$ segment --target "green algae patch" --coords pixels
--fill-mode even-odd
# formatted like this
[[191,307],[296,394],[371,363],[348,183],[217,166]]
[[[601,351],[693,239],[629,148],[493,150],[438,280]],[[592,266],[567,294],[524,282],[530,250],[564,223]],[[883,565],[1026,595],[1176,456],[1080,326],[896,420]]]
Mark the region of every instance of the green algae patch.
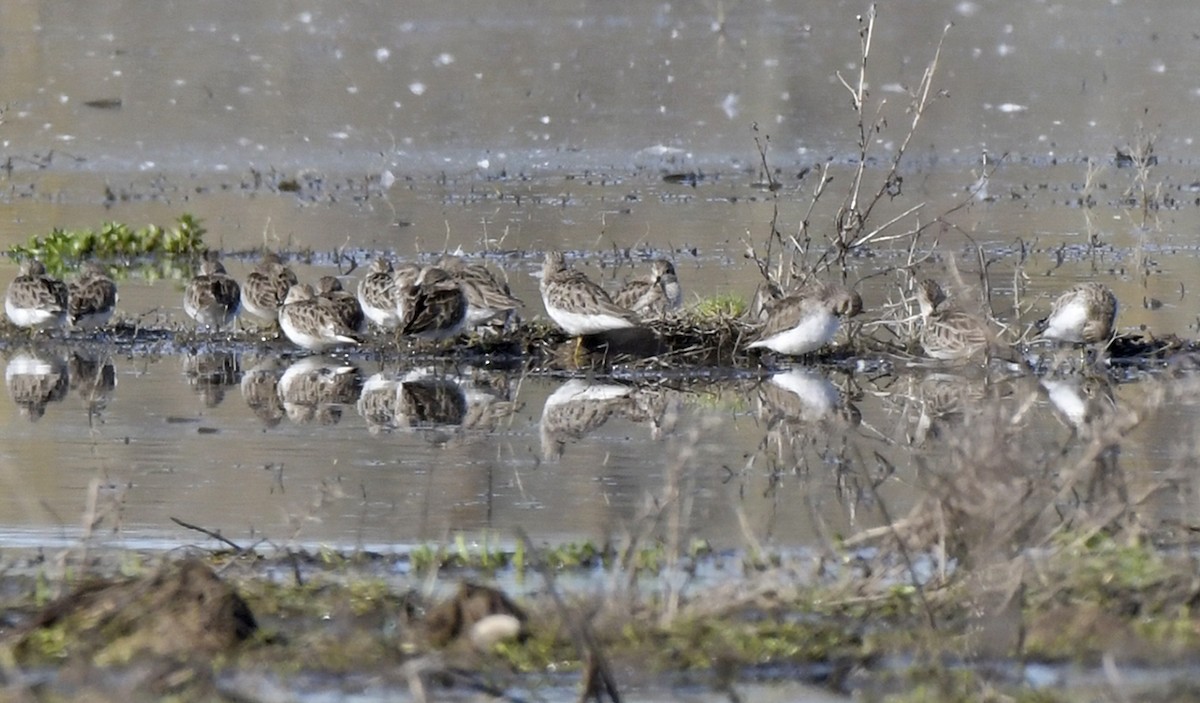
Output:
[[113,264],[110,273],[122,277],[128,275],[127,262],[134,260],[148,260],[141,272],[151,277],[179,277],[180,272],[169,270],[174,259],[191,257],[207,249],[203,238],[206,231],[197,217],[183,213],[173,225],[165,227],[153,224],[137,228],[124,223],[114,222],[104,223],[97,229],[66,229],[56,228],[47,234],[33,236],[24,244],[15,245],[9,248],[8,255],[15,259],[35,258],[41,261],[52,275],[63,276],[84,260],[96,260]]

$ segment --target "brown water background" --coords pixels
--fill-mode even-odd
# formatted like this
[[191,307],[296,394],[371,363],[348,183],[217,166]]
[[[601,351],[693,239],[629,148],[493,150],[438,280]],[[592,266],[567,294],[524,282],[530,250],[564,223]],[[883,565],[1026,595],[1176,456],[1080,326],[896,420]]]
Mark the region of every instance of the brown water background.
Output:
[[[499,260],[530,318],[542,313],[532,273],[542,248],[580,251],[583,269],[611,286],[634,271],[615,250],[671,252],[691,300],[724,293],[747,297],[760,278],[743,251],[766,238],[772,219],[793,233],[805,217],[818,165],[832,162],[833,192],[842,192],[856,152],[853,114],[840,79],[858,75],[858,3],[423,2],[77,3],[13,1],[0,5],[0,247],[55,228],[94,227],[107,220],[167,224],[183,211],[203,218],[211,243],[231,252],[251,249],[391,251],[405,257],[444,250],[531,252]],[[13,403],[0,403],[0,525],[9,542],[42,544],[78,536],[92,486],[121,509],[103,524],[122,543],[166,545],[197,538],[168,522],[172,515],[246,541],[400,545],[523,527],[542,537],[588,539],[625,528],[672,484],[684,490],[687,522],[696,534],[727,547],[755,538],[793,547],[880,523],[879,501],[899,515],[921,494],[920,463],[936,460],[938,447],[913,447],[909,375],[882,380],[820,369],[861,416],[858,423],[824,419],[801,431],[802,461],[782,460],[751,379],[671,394],[672,422],[656,430],[621,413],[547,460],[540,429],[543,405],[564,379],[512,374],[501,382],[518,410],[494,428],[372,433],[350,405],[336,425],[282,423],[265,427],[231,385],[220,402],[197,394],[179,356],[113,358],[117,386],[106,406],[91,415],[74,392],[31,424]],[[986,193],[925,236],[929,274],[979,270],[973,240],[987,253],[996,309],[1011,311],[1018,288],[1027,309],[1006,318],[1020,328],[1044,313],[1052,296],[1075,280],[1104,279],[1122,299],[1120,327],[1197,337],[1198,125],[1197,12],[1192,3],[1004,3],[919,1],[883,6],[867,68],[887,126],[872,137],[871,154],[884,161],[907,132],[909,97],[949,23],[934,85],[945,93],[926,113],[904,163],[903,194],[877,214],[880,220],[920,205],[908,221],[929,221],[965,200],[992,158]],[[1137,481],[1160,482],[1194,429],[1194,408],[1180,400],[1142,429],[1120,462]],[[156,327],[183,323],[180,281],[122,283],[121,310]],[[898,274],[870,275],[904,263],[906,240],[853,262],[870,320],[901,295]],[[1144,185],[1161,208],[1141,210],[1136,169],[1118,167],[1115,154],[1152,141],[1157,161]],[[1153,508],[1171,519],[1194,523],[1197,486],[1186,474]],[[1042,397],[1030,419],[1030,443],[1070,442],[1071,431]],[[783,185],[778,198],[763,190],[757,136]],[[899,469],[874,485],[864,458],[884,450]],[[1134,377],[1114,390],[1115,403],[1139,402],[1148,381]],[[817,236],[827,233],[838,197],[826,198],[810,218]],[[695,448],[681,480],[669,471],[685,448]],[[664,172],[701,174],[696,184],[664,182]],[[313,185],[291,193],[272,187],[288,177]],[[252,261],[233,258],[229,269],[240,278]],[[302,277],[332,272],[321,257]]]

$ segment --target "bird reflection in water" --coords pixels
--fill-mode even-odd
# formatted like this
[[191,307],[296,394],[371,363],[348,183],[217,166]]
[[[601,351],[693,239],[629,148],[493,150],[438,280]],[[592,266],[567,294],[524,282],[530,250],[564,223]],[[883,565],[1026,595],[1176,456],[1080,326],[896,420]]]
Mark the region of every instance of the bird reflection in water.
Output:
[[32,422],[40,419],[44,414],[49,403],[63,401],[69,389],[69,369],[64,359],[53,352],[37,348],[19,351],[8,360],[5,374],[6,386],[13,401],[18,407],[21,415]]
[[561,459],[568,442],[582,438],[605,424],[613,414],[625,411],[630,403],[634,387],[612,383],[593,383],[580,379],[573,379],[564,383],[547,398],[541,416],[540,429],[543,458],[547,460]]
[[758,386],[758,406],[760,419],[766,423],[767,435],[764,439],[764,449],[774,446],[777,461],[783,466],[797,467],[804,464],[807,456],[805,449],[828,441],[838,433],[858,426],[862,420],[860,412],[827,377],[817,370],[796,368],[773,374]]
[[70,381],[70,388],[76,392],[87,408],[90,427],[98,414],[106,408],[116,387],[115,369],[110,356],[102,353],[90,353],[85,350],[72,351],[68,362]]
[[259,418],[266,427],[275,427],[281,422],[286,413],[278,392],[278,385],[282,370],[282,366],[277,358],[272,356],[258,362],[243,374],[240,384],[240,390],[244,400],[255,416]]
[[[447,428],[490,431],[500,419],[511,416],[516,406],[509,398],[509,383],[504,375],[479,372],[467,377],[442,374],[432,369],[416,369],[399,376],[394,373],[381,372],[373,375],[364,383],[357,407],[372,434],[404,428],[430,430],[443,430]],[[447,441],[451,437],[440,432],[427,435],[433,441]]]
[[315,421],[325,425],[337,424],[340,420],[345,406],[354,404],[359,396],[362,385],[361,371],[355,365],[324,356],[312,356],[301,359],[288,367],[278,381],[277,392],[289,420],[296,424],[310,424]]
[[239,355],[231,351],[186,352],[183,359],[184,373],[190,386],[203,400],[205,407],[213,408],[219,405],[224,399],[226,389],[239,383],[241,372]]

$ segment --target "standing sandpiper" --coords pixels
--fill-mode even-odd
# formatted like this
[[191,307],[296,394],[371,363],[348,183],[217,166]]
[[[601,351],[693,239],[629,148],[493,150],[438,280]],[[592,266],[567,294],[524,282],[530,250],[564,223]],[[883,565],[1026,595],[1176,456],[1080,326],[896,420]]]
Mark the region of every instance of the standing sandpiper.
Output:
[[39,261],[32,259],[27,259],[21,262],[20,273],[8,287],[5,302],[6,313],[10,321],[17,326],[38,329],[50,329],[62,327],[68,319],[68,287],[61,281],[47,275],[44,265]]
[[340,345],[358,345],[360,341],[355,331],[346,325],[332,302],[316,297],[311,285],[292,285],[279,312],[279,323],[286,337],[300,347],[318,353]]
[[1115,330],[1114,323],[1118,306],[1116,297],[1108,287],[1098,282],[1089,282],[1074,286],[1059,297],[1053,304],[1050,315],[1037,323],[1036,328],[1044,338],[1066,343],[1079,344],[1108,343],[1112,338]]
[[456,337],[466,329],[468,304],[462,285],[442,268],[429,267],[422,270],[418,279],[403,295],[405,302],[405,316],[402,322],[402,334],[426,340],[438,341]]
[[862,311],[862,300],[856,292],[845,287],[828,284],[813,284],[767,305],[764,310],[766,321],[756,340],[749,344],[747,348],[766,348],[783,355],[798,356],[819,350],[834,339],[842,319],[855,316]]
[[459,256],[447,254],[440,257],[436,265],[447,272],[461,284],[468,303],[466,326],[470,329],[499,318],[505,318],[524,303],[511,295],[507,285],[501,283],[484,265],[467,263]]
[[987,352],[993,337],[982,320],[959,309],[945,306],[946,296],[939,284],[931,279],[924,279],[917,285],[917,300],[921,310],[920,343],[926,355],[934,359],[952,361],[964,361]]
[[341,282],[336,276],[326,275],[318,280],[317,297],[329,302],[346,327],[362,335],[366,330],[366,319],[360,303],[355,295],[343,289]]
[[104,267],[95,262],[87,262],[80,270],[78,278],[69,285],[69,320],[72,327],[83,329],[92,329],[105,326],[113,314],[118,298],[117,286]]
[[614,296],[614,302],[619,306],[628,309],[644,318],[660,318],[678,309],[682,302],[683,294],[673,264],[665,259],[658,259],[652,262],[650,276],[631,280]]
[[185,289],[184,308],[188,315],[207,328],[217,331],[233,322],[240,310],[240,287],[236,281],[228,276],[216,253],[211,251],[205,254],[198,273],[189,283]]
[[244,310],[261,319],[273,322],[278,319],[278,309],[282,304],[291,286],[297,284],[297,278],[293,271],[283,263],[280,257],[273,252],[266,252],[254,270],[248,274],[241,288],[241,303]]
[[587,278],[585,274],[567,267],[562,253],[555,251],[546,251],[540,288],[546,312],[555,323],[570,335],[578,337],[640,326],[642,321],[635,313],[616,304],[602,288]]
[[366,276],[358,283],[357,296],[364,314],[370,322],[385,330],[393,329],[399,325],[401,320],[397,308],[399,294],[391,261],[383,256],[372,261]]

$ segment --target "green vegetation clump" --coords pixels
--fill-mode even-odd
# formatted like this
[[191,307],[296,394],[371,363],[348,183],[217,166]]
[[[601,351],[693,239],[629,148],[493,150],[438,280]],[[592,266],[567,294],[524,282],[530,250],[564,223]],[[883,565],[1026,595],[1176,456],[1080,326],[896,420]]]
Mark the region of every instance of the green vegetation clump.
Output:
[[96,259],[102,261],[145,259],[152,259],[145,272],[149,275],[170,275],[169,270],[172,260],[178,257],[190,257],[207,249],[202,238],[205,232],[200,220],[189,214],[182,214],[173,225],[166,228],[153,224],[135,229],[124,223],[111,222],[103,224],[99,229],[81,229],[71,230],[56,228],[44,236],[33,236],[23,245],[13,245],[7,252],[8,256],[17,260],[32,258],[40,260],[51,274],[61,276],[84,260]]
[[693,309],[693,316],[699,320],[717,320],[739,318],[747,311],[747,303],[743,298],[730,294],[722,294],[702,299]]

